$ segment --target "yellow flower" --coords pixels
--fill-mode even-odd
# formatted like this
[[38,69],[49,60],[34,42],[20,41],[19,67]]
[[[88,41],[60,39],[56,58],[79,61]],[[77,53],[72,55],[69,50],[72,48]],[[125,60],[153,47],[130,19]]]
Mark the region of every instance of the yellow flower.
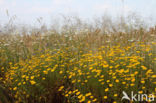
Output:
[[68,97],[70,95],[66,94],[65,97]]
[[144,66],[141,66],[143,70],[147,70],[148,69]]
[[133,82],[135,81],[135,78],[134,78],[130,81]]
[[108,67],[111,69],[114,67],[112,66]]
[[26,76],[26,80],[29,80],[29,76]]
[[146,82],[143,80],[140,82],[143,84]]
[[116,76],[113,76],[113,79],[116,79]]
[[109,91],[109,88],[107,88],[106,87],[105,92]]
[[76,81],[77,80],[72,80],[72,83],[75,83]]
[[117,79],[114,81],[118,83],[120,81]]
[[114,94],[114,97],[117,97],[117,94]]
[[31,79],[34,79],[34,76],[31,76]]
[[87,76],[87,78],[90,78],[92,76]]
[[82,94],[78,96],[79,100],[83,95]]
[[101,82],[102,86],[104,83],[105,82]]
[[100,82],[104,80],[105,79],[99,79],[98,81]]
[[91,96],[90,96],[91,99],[95,97]]
[[61,86],[58,90],[58,91],[62,91],[62,90],[64,87],[65,86]]
[[87,103],[91,103],[91,101],[87,101]]
[[52,70],[51,68],[51,72],[54,72],[55,71],[54,67]]
[[37,83],[33,80],[30,81],[31,85],[33,85]]
[[142,87],[142,89],[145,89],[145,87]]
[[90,67],[89,70],[92,70],[93,68],[94,67]]
[[79,95],[80,93],[81,92],[77,92],[76,95]]
[[18,83],[18,86],[22,85],[20,84],[22,83]]
[[156,75],[152,75],[152,78],[156,78]]
[[17,87],[14,87],[13,90],[17,90]]
[[112,85],[114,84],[109,84],[110,87],[114,86]]
[[62,71],[58,72],[61,74],[64,72]]
[[104,99],[107,99],[107,96],[104,96]]
[[105,81],[108,83],[111,81],[109,80]]
[[106,68],[110,65],[105,64],[107,65],[103,65],[104,68]]
[[95,102],[98,100],[96,98],[93,100],[91,101]]
[[88,82],[88,80],[86,80],[83,82]]
[[133,84],[130,84],[130,86],[134,86],[136,84],[131,83]]
[[42,80],[45,80],[45,77],[43,77]]
[[81,80],[78,80],[78,82],[81,82]]
[[126,82],[122,82],[122,84],[126,84]]
[[23,75],[22,78],[25,78],[27,76]]
[[139,91],[140,94],[144,93],[142,92],[144,91]]
[[76,89],[75,92],[78,92],[78,89]]
[[71,94],[72,92],[73,91],[69,91],[68,94]]
[[48,74],[48,71],[44,70],[43,72],[44,74]]
[[84,102],[85,100],[85,96],[82,96],[82,100],[81,98],[80,102]]
[[133,74],[137,75],[138,73],[138,71],[137,71]]
[[85,95],[86,97],[91,95],[90,91],[89,93],[88,93]]
[[105,75],[101,75],[100,78],[103,78],[104,76]]

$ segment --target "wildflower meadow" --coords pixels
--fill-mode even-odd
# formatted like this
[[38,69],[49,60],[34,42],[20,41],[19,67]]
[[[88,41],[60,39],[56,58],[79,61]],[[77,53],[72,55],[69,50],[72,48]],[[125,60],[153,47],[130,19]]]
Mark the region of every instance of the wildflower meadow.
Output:
[[[88,26],[85,23],[80,29],[78,25],[72,25],[68,29],[66,24],[61,32],[53,29],[44,29],[44,27],[37,29],[33,29],[30,31],[23,31],[19,33],[12,31],[0,32],[0,103],[122,103],[133,103],[141,101],[144,103],[155,103],[156,86],[156,27],[151,27],[149,30],[141,27],[133,28],[124,27],[123,31],[121,31],[112,27],[112,30],[108,31],[104,28]],[[133,92],[138,95],[133,99],[127,100],[125,99],[121,100],[123,96],[123,91],[129,95]],[[71,27],[78,27],[78,29],[72,29]],[[140,94],[148,94],[142,96]]]

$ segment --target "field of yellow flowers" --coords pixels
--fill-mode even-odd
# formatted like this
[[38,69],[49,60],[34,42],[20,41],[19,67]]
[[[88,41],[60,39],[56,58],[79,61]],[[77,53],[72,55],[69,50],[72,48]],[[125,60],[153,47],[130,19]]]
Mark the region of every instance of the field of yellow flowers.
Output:
[[[107,34],[103,34],[98,30],[91,32],[84,32],[79,34],[62,34],[51,32],[47,32],[43,34],[33,35],[35,34],[29,35],[0,35],[0,99],[0,103],[119,103],[123,102],[127,103],[129,102],[133,103],[133,101],[121,100],[123,96],[122,92],[124,91],[129,94],[133,91],[138,94],[156,94],[156,44],[155,40],[156,28],[154,28],[153,31],[148,31],[140,29],[130,32],[125,33],[119,32]],[[147,98],[143,98],[144,102],[150,102],[150,98],[148,101],[144,101]]]

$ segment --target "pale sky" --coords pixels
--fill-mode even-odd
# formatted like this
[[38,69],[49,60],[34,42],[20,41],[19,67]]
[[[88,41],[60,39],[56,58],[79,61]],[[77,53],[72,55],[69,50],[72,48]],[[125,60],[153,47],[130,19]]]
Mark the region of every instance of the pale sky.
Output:
[[17,17],[17,21],[26,23],[30,24],[36,22],[36,18],[43,17],[43,18],[45,22],[49,22],[51,18],[62,14],[68,15],[69,14],[78,15],[83,18],[89,18],[102,15],[106,12],[112,15],[113,16],[119,15],[124,13],[125,15],[130,12],[136,12],[140,15],[144,17],[152,17],[156,22],[156,0],[124,0],[124,11],[121,9],[123,8],[121,0],[0,0],[0,23],[4,23],[8,21],[8,19],[6,15],[6,10],[8,10],[10,15],[11,16],[16,15]]

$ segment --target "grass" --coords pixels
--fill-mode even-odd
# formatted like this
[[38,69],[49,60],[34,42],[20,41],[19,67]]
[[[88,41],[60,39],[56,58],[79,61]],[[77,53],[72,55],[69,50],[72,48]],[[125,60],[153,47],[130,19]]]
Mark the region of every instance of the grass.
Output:
[[[122,32],[120,31],[106,32],[101,28],[95,29],[89,29],[78,32],[73,30],[64,32],[59,32],[52,30],[45,30],[43,33],[42,30],[29,32],[29,36],[26,31],[24,35],[11,34],[9,31],[7,35],[2,33],[1,32],[0,39],[0,81],[1,79],[0,86],[1,84],[0,93],[0,102],[5,103],[9,103],[13,102],[20,103],[64,103],[68,102],[73,103],[77,103],[81,102],[86,103],[120,103],[123,95],[121,91],[126,91],[127,94],[129,94],[133,91],[140,94],[154,94],[155,96],[156,90],[155,86],[156,84],[156,71],[155,64],[156,60],[155,53],[155,48],[156,44],[155,40],[156,28],[151,28],[150,31],[143,28],[133,29],[129,31]],[[123,100],[123,102],[128,102],[127,100]]]

